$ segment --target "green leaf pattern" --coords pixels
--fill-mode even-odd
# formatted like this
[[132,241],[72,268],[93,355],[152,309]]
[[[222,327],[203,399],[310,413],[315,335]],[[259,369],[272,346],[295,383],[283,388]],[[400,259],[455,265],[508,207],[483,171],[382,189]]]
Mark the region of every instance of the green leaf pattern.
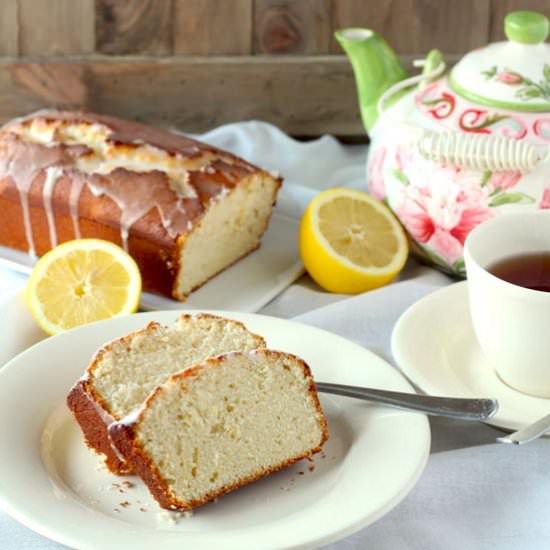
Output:
[[409,181],[405,173],[401,170],[397,168],[393,168],[391,171],[393,176],[402,184],[404,185],[408,185]]
[[452,268],[454,272],[460,275],[464,275],[466,274],[465,263],[464,259],[460,258],[453,263]]
[[504,192],[498,194],[493,197],[489,203],[489,207],[495,207],[500,206],[506,204],[518,204],[516,203],[529,204],[536,202],[532,197],[524,193],[520,192]]
[[486,77],[486,81],[487,80],[494,78],[497,73],[498,69],[496,65],[489,69],[482,71],[481,74],[482,74]]
[[528,78],[521,74],[505,67],[500,71],[496,65],[486,70],[480,72],[484,75],[486,80],[495,80],[505,85],[512,86],[519,86],[515,93],[516,97],[523,101],[529,101],[533,99],[541,98],[550,102],[550,64],[545,64],[543,70],[542,78],[537,82]]

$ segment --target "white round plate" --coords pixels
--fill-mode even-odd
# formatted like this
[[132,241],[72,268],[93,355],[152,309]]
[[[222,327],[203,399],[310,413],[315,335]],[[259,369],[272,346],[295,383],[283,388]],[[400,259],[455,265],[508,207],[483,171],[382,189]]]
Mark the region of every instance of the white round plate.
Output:
[[[79,428],[64,404],[69,389],[81,375],[95,350],[104,343],[155,320],[169,325],[178,316],[175,311],[145,313],[91,324],[45,340],[20,354],[0,370],[0,473],[0,505],[17,520],[45,536],[77,549],[211,549],[238,550],[315,548],[345,536],[375,521],[398,503],[416,483],[426,463],[430,445],[429,425],[425,416],[341,397],[321,395],[321,402],[328,419],[330,436],[323,453],[239,490],[196,510],[193,516],[166,524],[160,510],[137,477],[115,477],[100,469],[98,459],[85,448]],[[250,329],[265,336],[270,347],[295,353],[307,360],[317,380],[411,392],[411,387],[397,370],[367,350],[331,333],[285,320],[250,314],[217,312],[221,315],[243,321]],[[0,335],[0,348],[7,334]]]
[[486,423],[509,430],[517,430],[547,415],[550,409],[550,400],[531,396],[515,390],[504,383],[487,363],[475,337],[469,311],[467,280],[436,291],[415,303],[398,319],[392,335],[392,355],[404,374],[426,394],[466,397],[495,398],[499,403],[499,411]]

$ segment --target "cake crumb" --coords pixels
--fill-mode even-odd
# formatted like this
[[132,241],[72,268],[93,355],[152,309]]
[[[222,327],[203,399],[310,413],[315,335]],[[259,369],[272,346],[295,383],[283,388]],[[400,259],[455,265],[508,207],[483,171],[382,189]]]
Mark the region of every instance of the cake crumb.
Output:
[[157,513],[157,517],[159,521],[163,523],[167,523],[173,525],[177,524],[181,518],[190,518],[193,514],[192,510],[180,512],[181,511],[174,511],[164,510]]
[[147,512],[147,510],[145,508],[141,507],[139,509],[140,512]]
[[310,464],[308,468],[309,471],[312,472],[315,470],[315,464]]
[[130,502],[128,501],[122,501],[124,502],[120,502],[119,504],[122,508],[126,508],[130,506]]
[[120,509],[116,508],[115,509],[114,507],[113,512],[118,513],[120,513]]
[[108,473],[109,471],[104,461],[103,460],[96,462],[95,468],[96,472],[101,473]]
[[136,487],[135,486],[135,484],[133,482],[129,481],[123,481],[122,484],[122,486],[128,489]]
[[304,471],[300,471],[299,470],[298,475],[304,475]]

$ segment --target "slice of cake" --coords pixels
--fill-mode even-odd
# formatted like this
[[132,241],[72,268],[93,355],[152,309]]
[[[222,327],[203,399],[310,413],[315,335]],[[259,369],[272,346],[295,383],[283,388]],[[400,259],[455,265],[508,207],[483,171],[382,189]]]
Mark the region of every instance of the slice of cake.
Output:
[[74,414],[84,434],[86,442],[90,448],[104,455],[107,468],[115,474],[131,473],[132,469],[112,445],[107,429],[113,421],[121,419],[141,405],[154,388],[165,381],[170,374],[183,370],[212,356],[236,350],[250,350],[266,347],[263,338],[248,331],[242,323],[206,314],[201,314],[194,316],[182,315],[173,327],[166,327],[152,322],[145,328],[109,343],[97,352],[84,376],[73,388],[68,397],[68,405]]
[[147,485],[162,508],[186,511],[320,451],[328,436],[327,423],[320,405],[309,367],[301,359],[286,353],[261,349],[253,351],[234,352],[209,359],[201,364],[171,376],[150,395],[140,409],[108,429],[117,448]]

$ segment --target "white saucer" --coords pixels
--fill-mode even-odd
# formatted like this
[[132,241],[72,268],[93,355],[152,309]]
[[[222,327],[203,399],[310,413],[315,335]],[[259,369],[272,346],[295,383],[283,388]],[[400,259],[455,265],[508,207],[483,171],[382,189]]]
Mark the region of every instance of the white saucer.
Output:
[[462,397],[482,397],[499,399],[499,412],[486,423],[509,430],[516,430],[539,419],[550,412],[550,399],[535,397],[516,391],[504,383],[487,363],[477,342],[470,319],[467,290],[467,280],[438,290],[417,302],[406,311],[397,322],[392,335],[392,352],[395,360],[405,375],[426,394]]
[[[137,314],[86,325],[39,342],[10,361],[0,370],[0,506],[23,524],[60,543],[82,550],[131,548],[135,550],[202,550],[311,549],[335,541],[372,523],[393,508],[413,487],[425,467],[430,447],[430,431],[426,416],[337,396],[321,394],[322,405],[328,420],[330,437],[322,452],[311,462],[303,461],[201,508],[173,525],[160,521],[159,509],[138,477],[119,478],[97,468],[98,460],[84,445],[82,435],[64,402],[69,388],[81,376],[94,351],[105,342],[143,326],[153,320],[171,324],[179,312],[169,311]],[[310,364],[314,378],[328,382],[376,387],[400,391],[413,391],[410,385],[397,370],[368,350],[339,336],[295,322],[252,314],[217,312],[245,323],[250,329],[263,335],[271,348],[297,353]],[[131,480],[132,487],[124,487],[124,480]]]

